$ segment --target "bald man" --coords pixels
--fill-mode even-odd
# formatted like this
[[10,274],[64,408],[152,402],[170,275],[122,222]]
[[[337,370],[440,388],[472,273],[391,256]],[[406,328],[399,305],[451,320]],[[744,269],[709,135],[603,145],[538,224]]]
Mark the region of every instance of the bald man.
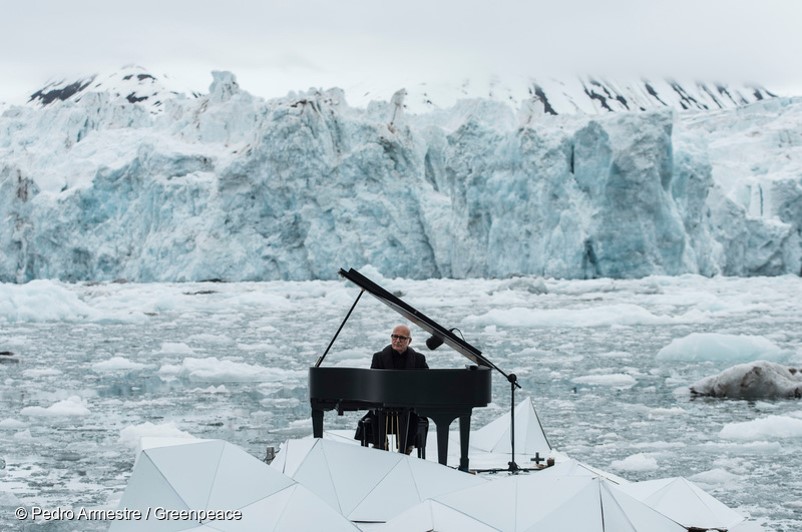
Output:
[[374,354],[371,365],[371,369],[428,369],[425,356],[417,352],[410,347],[411,339],[411,333],[410,328],[402,324],[396,326],[393,330],[391,336],[391,344],[387,346],[381,351]]
[[[391,343],[381,351],[374,354],[371,365],[371,369],[428,369],[425,356],[417,352],[409,346],[411,342],[411,332],[408,326],[398,324],[391,332]],[[365,428],[364,421],[370,418],[372,427],[378,423],[377,413],[371,411],[361,419],[355,435],[355,439],[372,442],[375,448],[386,448],[387,441],[380,442],[380,432],[372,429],[363,432]],[[408,444],[404,452],[409,455],[412,451],[416,435],[419,429],[419,423],[425,425],[424,432],[428,430],[428,420],[424,418],[419,418],[414,412],[410,412],[407,439]],[[398,424],[400,420],[396,417],[394,423]],[[395,429],[390,433],[397,433]]]

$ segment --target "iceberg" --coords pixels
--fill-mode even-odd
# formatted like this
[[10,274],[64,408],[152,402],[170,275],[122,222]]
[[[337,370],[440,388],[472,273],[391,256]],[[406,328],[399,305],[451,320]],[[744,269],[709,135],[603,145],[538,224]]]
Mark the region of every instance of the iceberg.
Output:
[[761,359],[780,359],[787,354],[769,339],[760,336],[713,333],[691,333],[685,337],[673,340],[657,353],[657,358],[667,360],[695,361],[704,360],[747,361]]
[[691,385],[690,389],[691,395],[738,399],[755,400],[759,399],[802,398],[802,370],[785,366],[772,362],[762,360],[755,362],[737,365],[727,369],[716,375],[704,378]]

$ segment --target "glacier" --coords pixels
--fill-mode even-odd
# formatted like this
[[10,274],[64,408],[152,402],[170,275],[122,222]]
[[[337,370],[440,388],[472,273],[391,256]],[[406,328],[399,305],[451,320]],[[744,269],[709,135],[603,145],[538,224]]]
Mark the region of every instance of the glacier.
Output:
[[567,279],[620,278],[689,274],[739,276],[798,274],[802,273],[802,99],[757,96],[738,105],[687,109],[665,106],[629,112],[574,107],[575,112],[549,113],[544,93],[527,99],[471,97],[425,111],[388,99],[350,106],[343,89],[312,89],[265,101],[240,88],[233,73],[215,72],[207,95],[151,91],[155,77],[133,71],[117,76],[134,88],[113,91],[96,81],[81,84],[64,100],[42,93],[27,106],[3,106],[0,127],[0,282],[24,283],[31,280],[171,282],[334,279],[338,268],[371,266],[390,278],[503,278],[528,275]]

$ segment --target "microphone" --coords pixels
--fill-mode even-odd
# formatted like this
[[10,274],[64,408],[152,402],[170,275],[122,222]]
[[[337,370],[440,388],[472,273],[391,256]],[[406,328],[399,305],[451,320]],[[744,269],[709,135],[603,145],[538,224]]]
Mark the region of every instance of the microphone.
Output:
[[425,342],[425,343],[429,350],[435,350],[444,343],[444,339],[440,336],[432,335]]

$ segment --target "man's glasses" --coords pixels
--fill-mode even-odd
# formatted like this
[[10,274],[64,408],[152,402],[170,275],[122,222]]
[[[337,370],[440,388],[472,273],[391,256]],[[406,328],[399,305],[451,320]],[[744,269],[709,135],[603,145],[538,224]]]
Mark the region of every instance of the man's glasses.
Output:
[[410,337],[401,335],[393,334],[391,334],[391,338],[392,340],[396,340],[405,341],[410,339]]

